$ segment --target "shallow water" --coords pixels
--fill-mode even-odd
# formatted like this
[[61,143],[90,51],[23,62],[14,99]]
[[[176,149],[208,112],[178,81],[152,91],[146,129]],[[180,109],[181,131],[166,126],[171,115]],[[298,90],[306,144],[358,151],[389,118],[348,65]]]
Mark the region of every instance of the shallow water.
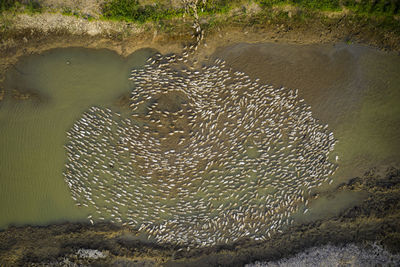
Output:
[[[131,69],[144,64],[145,59],[152,54],[153,50],[141,50],[124,59],[111,51],[71,48],[52,50],[42,54],[23,58],[7,75],[5,86],[9,91],[14,88],[39,92],[40,100],[5,101],[0,104],[0,160],[0,177],[2,185],[0,189],[0,229],[11,223],[20,224],[28,223],[41,224],[63,220],[83,220],[90,211],[75,207],[62,175],[66,158],[66,154],[63,146],[66,142],[66,132],[89,106],[108,107],[114,110],[119,110],[117,103],[120,96],[128,94],[134,85],[128,79]],[[340,182],[360,174],[375,165],[399,163],[400,132],[398,127],[400,120],[400,78],[397,71],[400,67],[400,57],[362,47],[341,45],[335,46],[324,45],[312,46],[261,44],[255,45],[239,44],[217,51],[216,56],[225,59],[228,65],[268,84],[299,89],[299,93],[312,108],[313,116],[328,124],[339,141],[333,154],[339,156],[339,168],[332,186],[325,186],[328,190]],[[362,194],[354,195],[345,192],[331,198],[323,197],[312,202],[309,213],[295,217],[300,222],[333,216],[345,208],[355,204],[363,198]]]
[[129,95],[133,85],[127,78],[132,68],[142,65],[147,57],[152,54],[152,50],[144,50],[138,51],[125,59],[115,53],[108,50],[98,50],[77,48],[51,50],[42,54],[24,57],[7,75],[4,87],[10,91],[16,89],[23,91],[38,92],[40,99],[34,99],[15,101],[10,99],[0,103],[0,163],[0,177],[1,181],[0,194],[0,229],[10,224],[23,224],[27,223],[42,224],[63,220],[85,219],[87,211],[83,208],[79,209],[75,206],[63,178],[62,173],[66,159],[66,153],[63,146],[66,142],[66,132],[86,109],[93,105],[118,109],[117,101],[121,95]]
[[283,86],[287,88],[299,89],[299,94],[312,108],[313,116],[327,124],[339,141],[331,157],[339,156],[339,169],[336,174],[334,184],[338,184],[353,177],[361,175],[371,167],[383,165],[398,165],[400,161],[400,104],[400,77],[399,73],[400,65],[400,56],[394,53],[386,53],[362,46],[341,44],[331,45],[293,45],[285,44],[266,43],[262,44],[237,44],[218,50],[215,56],[225,59],[228,65],[268,84],[275,86]]
[[[266,44],[236,44],[218,51],[215,56],[226,60],[228,65],[264,82],[272,85],[299,89],[299,94],[312,108],[313,116],[328,124],[338,141],[331,156],[334,161],[337,155],[339,168],[335,174],[332,185],[326,184],[320,187],[319,191],[329,190],[339,184],[357,176],[361,176],[372,167],[400,166],[400,104],[400,77],[399,73],[400,65],[400,56],[393,53],[386,53],[362,46],[341,44],[331,45],[293,45],[268,43]],[[366,196],[362,193],[341,192],[337,196],[323,197],[310,201],[310,207],[305,215],[301,209],[294,217],[295,221],[300,223],[333,216],[342,210],[356,204]]]

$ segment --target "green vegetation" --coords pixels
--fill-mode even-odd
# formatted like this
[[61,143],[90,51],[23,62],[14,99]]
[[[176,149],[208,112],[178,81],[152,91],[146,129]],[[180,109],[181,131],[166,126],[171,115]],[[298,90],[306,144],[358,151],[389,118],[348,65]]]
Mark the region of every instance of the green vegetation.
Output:
[[[154,1],[154,5],[141,5],[138,0],[109,0],[102,6],[102,11],[104,18],[117,20],[132,21],[142,23],[148,21],[157,21],[182,16],[184,12],[183,8],[174,9],[160,3],[160,1]],[[209,0],[204,4],[201,0],[197,6],[199,15],[207,15],[222,14],[226,13],[234,7],[234,6],[243,2],[242,0]]]
[[28,1],[28,3],[24,5],[24,6],[28,12],[33,13],[37,13],[42,11],[42,8],[41,4],[37,1]]
[[70,8],[64,7],[62,10],[62,14],[65,15],[70,16],[68,15],[73,15],[72,9]]
[[304,8],[318,10],[340,10],[340,5],[339,0],[257,0],[261,7],[266,8],[270,8],[274,6],[281,5],[291,5]]
[[[331,19],[323,13],[327,11],[334,12],[346,11],[346,21],[350,22],[355,25],[363,25],[372,29],[380,29],[400,34],[400,0],[254,0],[263,10],[249,19],[252,25],[261,25],[267,21],[271,20],[277,23],[284,23],[290,21],[295,21],[307,23],[316,20],[323,23],[329,23]],[[283,6],[291,6],[295,12],[289,17],[287,12]]]
[[15,0],[0,0],[0,13],[1,13],[5,11],[13,11],[21,9],[29,13],[35,13],[40,12],[42,11],[42,7],[38,0],[33,0],[21,1]]
[[[241,8],[243,15],[247,12],[245,6],[253,3],[257,3],[263,12],[271,12],[271,9],[286,5],[296,7],[306,13],[322,11],[334,11],[349,10],[356,16],[369,17],[373,16],[393,20],[400,15],[400,0],[207,0],[205,4],[200,0],[198,4],[198,12],[200,16],[211,16],[225,14],[234,8]],[[182,16],[184,12],[184,8],[171,8],[167,1],[157,0],[152,4],[141,5],[138,0],[107,0],[102,7],[103,19],[108,19],[142,23],[150,21],[159,21]],[[0,0],[0,13],[5,11],[42,12],[42,7],[38,0]],[[62,8],[62,14],[67,15],[78,15],[69,8]]]
[[244,1],[236,0],[208,0],[204,5],[202,1],[199,2],[197,7],[198,7],[199,14],[222,14],[226,13],[230,10],[236,5],[237,5]]
[[2,0],[0,3],[0,12],[6,11],[10,10],[15,7],[16,3],[16,1],[14,0]]
[[[225,25],[242,26],[261,26],[271,22],[281,24],[294,23],[309,23],[316,20],[329,23],[329,18],[324,12],[334,12],[346,10],[346,18],[361,25],[386,30],[400,34],[400,0],[207,0],[205,4],[200,0],[197,6],[198,15],[205,19],[204,28],[211,28]],[[146,1],[154,4],[142,4],[137,0],[106,0],[101,9],[102,14],[101,19],[131,22],[137,23],[156,22],[156,26],[166,31],[173,31],[180,25],[177,19],[182,17],[185,11],[183,7],[171,7],[170,0],[162,0]],[[43,11],[39,0],[0,0],[0,13],[5,11],[14,13],[21,12],[35,13]],[[60,11],[64,15],[70,15],[90,20],[94,18],[67,7],[63,7]],[[250,14],[246,12],[250,8],[257,11]]]
[[[255,3],[259,5],[264,16],[257,15],[253,22],[260,22],[261,17],[278,18],[281,20],[288,19],[287,14],[271,14],[277,13],[276,8],[287,5],[298,8],[302,12],[297,12],[300,19],[315,16],[315,12],[324,11],[335,11],[350,10],[355,17],[372,18],[379,18],[384,25],[389,25],[394,26],[397,22],[395,16],[399,16],[400,5],[400,1],[396,0],[208,0],[205,4],[200,0],[197,7],[199,15],[208,17],[209,22],[216,23],[219,19],[215,16],[225,14],[235,8],[245,16],[246,10],[246,6]],[[151,5],[141,5],[138,0],[108,0],[102,7],[103,18],[108,19],[128,21],[143,23],[149,21],[159,21],[181,16],[184,12],[183,8],[175,9],[162,3],[167,1],[154,1],[155,3]]]
[[141,5],[138,0],[110,0],[103,5],[102,11],[104,18],[112,19],[117,20],[132,21],[142,23],[148,21],[158,21],[162,19],[166,19],[183,15],[183,9],[175,9],[169,8],[160,4],[148,5]]
[[400,5],[400,1],[396,0],[255,0],[264,8],[269,8],[274,6],[286,4],[308,9],[326,11],[339,11],[345,8],[357,13],[371,14],[378,15],[394,15],[399,14]]
[[396,0],[362,0],[358,1],[352,0],[343,0],[343,6],[349,9],[358,14],[364,14],[379,15],[388,16],[399,15],[400,9],[400,1]]

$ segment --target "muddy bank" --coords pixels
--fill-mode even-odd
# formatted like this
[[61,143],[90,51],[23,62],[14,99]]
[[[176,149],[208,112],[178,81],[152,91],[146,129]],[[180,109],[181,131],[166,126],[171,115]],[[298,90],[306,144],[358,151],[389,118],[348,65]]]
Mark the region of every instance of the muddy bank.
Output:
[[[1,98],[7,97],[11,92],[3,92],[1,83],[4,79],[4,72],[17,62],[18,58],[24,55],[42,52],[53,48],[68,47],[107,48],[126,56],[141,48],[151,47],[163,53],[181,53],[184,44],[192,42],[191,18],[174,19],[157,24],[136,25],[124,22],[94,21],[58,14],[45,13],[38,15],[21,14],[16,16],[3,15],[0,19],[0,86]],[[200,22],[205,31],[205,37],[194,57],[200,60],[214,53],[217,48],[234,43],[246,42],[251,43],[266,42],[308,44],[335,43],[339,42],[364,44],[370,46],[389,51],[400,51],[400,36],[397,32],[377,27],[363,20],[345,13],[317,14],[304,20],[295,16],[286,17],[289,11],[291,15],[293,11],[278,10],[269,17],[262,17],[252,14],[245,16],[241,14],[218,18],[202,18]]]
[[[363,176],[352,179],[347,183],[339,185],[336,189],[324,194],[333,195],[345,190],[365,192],[369,197],[359,205],[348,209],[339,215],[326,220],[319,220],[312,223],[292,226],[283,233],[273,235],[267,242],[256,242],[243,239],[231,245],[218,246],[202,249],[192,249],[188,251],[185,247],[169,246],[159,246],[146,240],[146,238],[129,229],[109,224],[98,224],[92,225],[77,223],[68,223],[58,224],[42,227],[35,226],[17,227],[11,227],[4,231],[0,232],[0,263],[5,266],[51,263],[67,263],[104,265],[115,264],[131,264],[177,266],[236,266],[255,261],[270,261],[293,255],[310,247],[326,245],[326,244],[341,245],[348,243],[356,243],[363,244],[376,241],[392,253],[400,253],[400,169],[390,168],[383,176],[373,169]],[[87,249],[96,250],[106,255],[104,258],[84,257],[76,255],[79,249]]]

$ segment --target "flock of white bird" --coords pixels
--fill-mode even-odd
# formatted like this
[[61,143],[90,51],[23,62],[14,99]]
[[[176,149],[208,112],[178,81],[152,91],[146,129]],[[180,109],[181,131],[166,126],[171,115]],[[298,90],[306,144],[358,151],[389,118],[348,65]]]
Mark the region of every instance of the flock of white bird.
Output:
[[136,85],[132,91],[129,115],[118,113],[106,108],[92,107],[69,129],[66,147],[68,157],[64,175],[76,205],[90,207],[94,212],[89,217],[91,222],[106,220],[132,227],[147,233],[160,243],[167,243],[193,247],[201,247],[234,242],[242,238],[266,240],[275,232],[283,230],[293,219],[292,215],[297,212],[306,212],[311,190],[326,182],[331,182],[331,178],[337,167],[328,157],[334,148],[335,140],[328,127],[312,117],[311,108],[297,95],[297,91],[266,85],[226,66],[220,58],[211,64],[195,70],[188,62],[188,54],[163,56],[156,53],[143,68],[132,71],[131,81]]

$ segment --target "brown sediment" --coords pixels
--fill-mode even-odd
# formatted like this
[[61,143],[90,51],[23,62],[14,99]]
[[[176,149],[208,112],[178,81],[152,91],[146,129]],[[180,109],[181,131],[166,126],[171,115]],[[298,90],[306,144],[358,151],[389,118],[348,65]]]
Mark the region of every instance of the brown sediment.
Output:
[[[149,241],[134,230],[106,223],[91,225],[79,223],[68,223],[39,226],[11,227],[4,231],[0,232],[0,264],[5,266],[16,265],[20,266],[30,264],[37,265],[45,263],[59,263],[67,261],[79,264],[95,264],[99,265],[122,264],[141,264],[175,266],[237,266],[258,260],[274,260],[292,255],[309,247],[331,244],[339,245],[351,242],[358,243],[377,241],[393,253],[400,253],[400,170],[392,168],[387,170],[385,175],[381,176],[373,169],[363,176],[352,179],[348,182],[337,187],[332,193],[337,193],[344,190],[367,192],[368,196],[360,205],[347,209],[337,216],[328,219],[315,221],[309,224],[293,225],[283,232],[272,235],[268,241],[258,242],[242,239],[230,245],[223,245],[206,248],[188,250],[184,247],[172,246],[160,246]],[[92,249],[108,252],[108,256],[103,259],[86,259],[80,258],[75,254],[79,248]]]
[[116,105],[120,107],[127,108],[129,107],[130,103],[130,94],[128,94],[130,93],[119,96],[117,100],[115,102]]
[[32,90],[25,90],[13,89],[11,93],[12,98],[15,100],[26,100],[31,99],[36,100],[40,100],[40,96],[39,92]]

